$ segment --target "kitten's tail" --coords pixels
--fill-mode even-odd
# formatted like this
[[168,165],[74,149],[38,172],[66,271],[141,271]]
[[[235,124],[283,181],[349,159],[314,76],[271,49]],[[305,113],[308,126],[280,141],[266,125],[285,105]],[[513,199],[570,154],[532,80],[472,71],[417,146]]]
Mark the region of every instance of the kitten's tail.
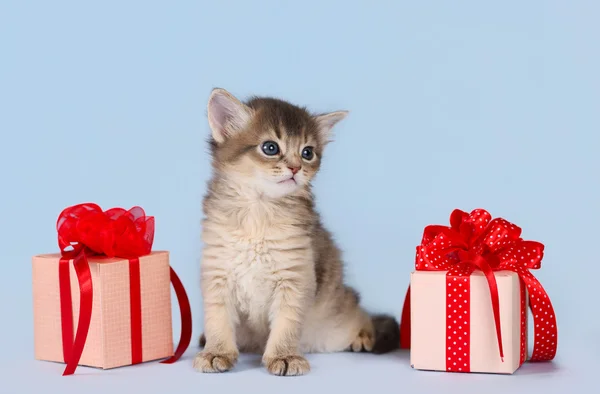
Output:
[[376,315],[372,315],[371,318],[374,328],[375,334],[375,339],[372,353],[377,354],[384,354],[395,350],[400,347],[400,329],[398,321],[393,316],[385,314],[378,314]]

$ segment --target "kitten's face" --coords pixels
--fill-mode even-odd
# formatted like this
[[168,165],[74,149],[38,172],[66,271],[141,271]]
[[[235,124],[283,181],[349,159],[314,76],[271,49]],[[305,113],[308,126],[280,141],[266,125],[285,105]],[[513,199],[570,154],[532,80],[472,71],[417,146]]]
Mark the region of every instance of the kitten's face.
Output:
[[276,99],[258,98],[243,104],[224,90],[215,89],[209,100],[208,115],[213,137],[211,141],[215,166],[231,180],[252,188],[261,194],[273,198],[278,198],[299,193],[307,187],[319,169],[324,148],[333,125],[346,116],[346,111],[314,116],[304,109]]
[[249,133],[251,139],[247,139],[247,145],[239,146],[242,150],[248,147],[245,157],[241,160],[237,166],[232,166],[233,169],[248,176],[262,192],[271,197],[279,197],[294,193],[299,189],[307,186],[318,171],[322,152],[322,146],[315,134],[310,132],[311,125],[286,127],[282,125],[274,125],[267,122],[258,115],[254,127],[254,132]]

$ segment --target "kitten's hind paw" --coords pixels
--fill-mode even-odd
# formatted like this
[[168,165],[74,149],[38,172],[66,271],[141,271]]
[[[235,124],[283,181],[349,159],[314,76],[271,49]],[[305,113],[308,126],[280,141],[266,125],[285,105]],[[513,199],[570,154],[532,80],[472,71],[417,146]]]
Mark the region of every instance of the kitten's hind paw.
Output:
[[199,352],[195,357],[193,362],[193,366],[197,371],[207,373],[212,373],[225,372],[231,370],[237,362],[238,356],[237,354],[217,354],[206,351]]
[[366,330],[361,330],[349,348],[354,352],[361,352],[363,351],[370,352],[373,350],[374,340],[374,335]]
[[289,355],[287,356],[265,357],[264,360],[265,366],[269,373],[279,376],[298,376],[307,374],[310,370],[310,364],[302,355]]

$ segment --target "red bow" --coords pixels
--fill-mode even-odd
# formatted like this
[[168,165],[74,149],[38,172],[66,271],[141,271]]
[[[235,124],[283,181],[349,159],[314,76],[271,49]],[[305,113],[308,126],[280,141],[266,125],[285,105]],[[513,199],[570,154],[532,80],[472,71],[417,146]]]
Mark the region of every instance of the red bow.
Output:
[[491,219],[491,215],[483,209],[477,209],[468,214],[460,210],[454,210],[450,217],[450,227],[436,225],[426,226],[421,244],[417,247],[416,270],[446,270],[458,263],[471,263],[477,259],[496,271],[510,269],[517,266],[527,269],[540,269],[545,245],[534,241],[526,241],[520,238],[521,229],[515,225],[501,218]]
[[[541,285],[528,270],[540,268],[545,245],[534,241],[526,241],[521,238],[521,228],[501,218],[491,219],[491,215],[483,209],[476,209],[469,214],[458,209],[453,211],[450,217],[450,227],[438,225],[430,225],[425,228],[421,244],[417,247],[415,264],[416,270],[433,271],[448,271],[449,275],[460,274],[469,276],[474,270],[479,269],[485,274],[489,285],[500,356],[503,357],[500,325],[498,291],[493,271],[508,270],[516,272],[529,289],[531,307],[543,309],[547,318],[548,327],[542,329],[544,336],[550,336],[552,332],[556,333],[555,318],[551,303]],[[401,348],[409,348],[410,340],[410,286],[405,301],[401,322]],[[550,360],[555,356],[556,346],[534,346],[532,360]],[[546,302],[539,302],[539,297],[533,297],[532,292],[540,291]],[[557,343],[555,339],[546,343]],[[537,328],[536,333],[541,334]]]
[[[61,213],[57,221],[58,242],[62,256],[59,266],[59,281],[60,281],[63,351],[66,367],[63,375],[73,374],[79,362],[86,340],[91,318],[93,293],[92,282],[87,256],[101,255],[109,257],[117,257],[130,260],[130,271],[132,319],[132,363],[141,362],[141,303],[139,291],[139,258],[151,252],[154,234],[155,217],[147,216],[141,207],[134,207],[129,210],[114,208],[104,211],[97,205],[92,203],[85,203],[66,208]],[[191,308],[184,288],[172,267],[170,271],[171,280],[179,302],[182,322],[181,338],[174,355],[161,363],[173,363],[184,353],[191,340]],[[77,333],[73,341],[72,305],[68,263],[72,258],[80,286],[80,312]]]
[[57,221],[58,243],[63,256],[76,255],[85,247],[87,254],[104,255],[108,257],[119,257],[123,258],[138,257],[149,254],[151,250],[154,236],[154,217],[147,217],[142,207],[134,207],[128,211],[121,208],[113,208],[103,212],[98,205],[89,203],[72,206],[62,211]]

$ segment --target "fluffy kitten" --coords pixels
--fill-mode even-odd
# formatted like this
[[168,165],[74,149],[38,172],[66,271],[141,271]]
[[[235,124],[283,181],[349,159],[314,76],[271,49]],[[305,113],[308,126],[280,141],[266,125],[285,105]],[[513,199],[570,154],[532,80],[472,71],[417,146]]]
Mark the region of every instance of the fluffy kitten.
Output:
[[202,254],[201,281],[205,319],[204,333],[200,342],[205,348],[195,356],[194,367],[201,372],[223,372],[233,368],[240,351],[261,353],[264,364],[269,372],[276,375],[303,375],[311,369],[303,354],[311,352],[364,351],[383,353],[399,347],[398,325],[394,318],[385,315],[372,317],[360,306],[358,293],[343,283],[343,265],[339,251],[328,231],[324,228],[315,209],[310,183],[319,169],[325,147],[333,127],[347,115],[345,111],[314,115],[301,108],[281,100],[269,98],[254,98],[245,104],[223,89],[214,89],[208,101],[208,121],[213,134],[210,140],[213,162],[213,176],[203,203],[204,215],[202,236],[205,246]]

